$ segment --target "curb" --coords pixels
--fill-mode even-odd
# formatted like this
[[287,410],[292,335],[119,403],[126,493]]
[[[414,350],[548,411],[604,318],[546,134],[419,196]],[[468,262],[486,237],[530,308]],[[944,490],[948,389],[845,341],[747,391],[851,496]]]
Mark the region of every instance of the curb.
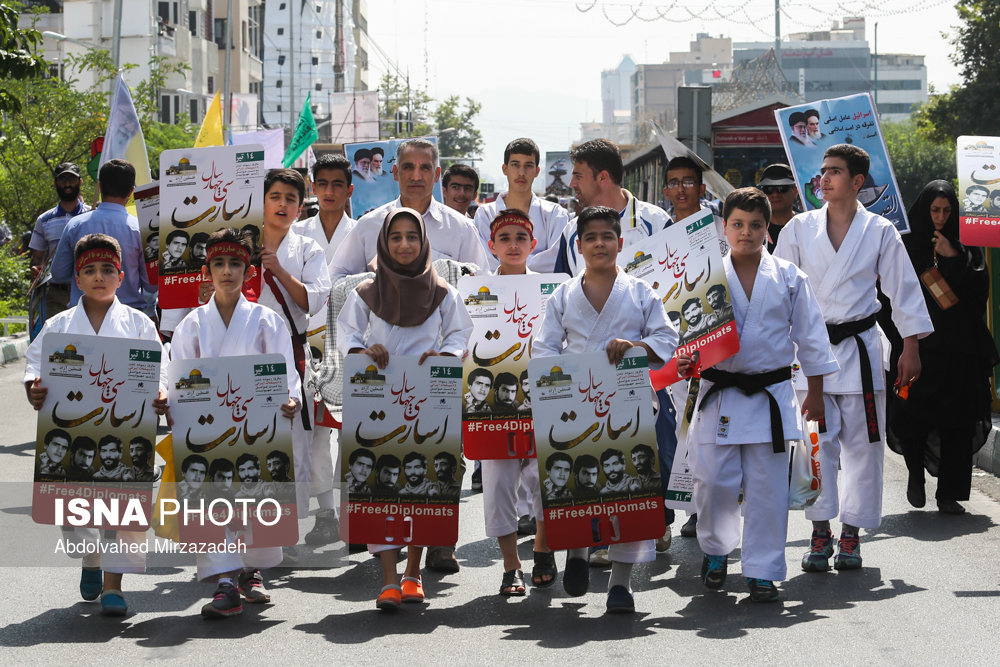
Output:
[[973,465],[987,472],[1000,477],[1000,413],[993,413],[993,427],[987,438],[986,442],[978,452],[973,456]]
[[24,357],[27,349],[30,343],[27,333],[20,333],[7,337],[0,337],[0,365],[5,365],[15,361]]

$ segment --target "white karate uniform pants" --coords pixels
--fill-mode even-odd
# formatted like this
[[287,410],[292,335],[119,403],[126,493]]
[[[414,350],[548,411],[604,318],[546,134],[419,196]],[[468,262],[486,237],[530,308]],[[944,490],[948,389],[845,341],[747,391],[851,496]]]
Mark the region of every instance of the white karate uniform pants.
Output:
[[[516,532],[519,515],[519,490],[523,484],[529,489],[535,507],[541,508],[541,489],[536,459],[502,459],[482,461],[482,476],[484,500],[485,531],[488,537],[500,537]],[[534,515],[541,521],[541,511]]]
[[[820,434],[819,460],[822,479],[821,493],[814,504],[805,510],[805,517],[811,521],[827,521],[840,515],[841,523],[871,530],[879,527],[881,520],[886,419],[885,414],[885,391],[875,391],[875,401],[881,438],[879,442],[871,443],[868,438],[863,398],[861,394],[825,394],[826,433]],[[801,402],[805,392],[797,392]],[[838,480],[842,486],[838,491]]]
[[785,444],[785,452],[775,453],[771,442],[739,445],[691,442],[690,456],[697,462],[692,467],[695,480],[693,498],[698,517],[697,537],[704,554],[727,555],[741,544],[739,491],[743,488],[742,571],[744,577],[778,581],[786,579],[785,546],[787,540],[789,443]]

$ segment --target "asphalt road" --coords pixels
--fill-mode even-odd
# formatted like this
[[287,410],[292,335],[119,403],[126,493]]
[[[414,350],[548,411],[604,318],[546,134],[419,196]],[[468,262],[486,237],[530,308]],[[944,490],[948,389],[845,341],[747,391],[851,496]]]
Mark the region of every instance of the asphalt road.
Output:
[[[997,478],[977,474],[967,516],[954,517],[908,507],[905,500],[905,469],[900,458],[887,452],[884,519],[880,529],[862,535],[863,570],[840,573],[806,574],[797,569],[811,530],[800,511],[791,513],[787,557],[790,579],[781,585],[781,602],[772,605],[750,604],[734,555],[724,591],[705,590],[699,579],[701,556],[696,540],[675,537],[672,547],[652,564],[637,566],[634,576],[638,614],[628,617],[603,615],[608,570],[593,570],[590,595],[569,599],[558,584],[551,589],[531,589],[525,598],[504,599],[497,595],[502,568],[496,543],[483,536],[482,495],[464,491],[458,552],[463,571],[456,575],[424,574],[429,601],[386,616],[373,608],[380,581],[378,562],[358,553],[331,569],[274,569],[265,574],[274,604],[246,607],[243,616],[206,623],[198,613],[213,587],[194,582],[194,567],[162,567],[124,579],[130,615],[118,620],[100,617],[97,604],[81,601],[77,589],[80,570],[72,565],[34,568],[16,544],[32,531],[28,497],[12,493],[31,477],[35,421],[20,384],[23,366],[13,364],[0,368],[0,486],[0,542],[7,544],[9,561],[29,563],[0,569],[0,660],[5,664],[162,660],[218,664],[255,662],[430,663],[630,663],[675,662],[683,664],[996,664],[996,639],[1000,634],[1000,549],[1000,507]],[[531,541],[524,539],[519,548],[530,564]]]

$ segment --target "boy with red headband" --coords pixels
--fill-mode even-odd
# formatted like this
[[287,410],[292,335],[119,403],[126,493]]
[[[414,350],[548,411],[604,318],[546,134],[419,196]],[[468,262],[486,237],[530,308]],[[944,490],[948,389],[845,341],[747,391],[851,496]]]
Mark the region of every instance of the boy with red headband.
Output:
[[[171,360],[277,353],[284,357],[289,369],[293,368],[294,360],[291,337],[283,319],[271,309],[248,301],[240,291],[248,276],[252,245],[248,237],[232,228],[218,230],[210,236],[206,246],[207,264],[202,269],[203,278],[211,278],[215,291],[208,303],[192,311],[176,328],[171,346]],[[247,548],[245,553],[198,554],[197,558],[198,580],[216,579],[218,584],[212,600],[201,609],[205,618],[226,617],[242,613],[241,593],[249,603],[267,603],[271,599],[265,590],[260,569],[278,565],[282,559],[282,547]],[[301,393],[299,378],[293,371],[287,374],[288,402],[282,406],[282,415],[296,422]]]
[[[553,584],[558,571],[554,558],[546,543],[544,525],[541,518],[541,491],[537,467],[533,459],[482,460],[485,524],[487,536],[497,538],[503,556],[504,572],[500,592],[502,596],[521,596],[526,594],[521,562],[517,552],[518,490],[522,483],[530,491],[537,520],[537,530],[534,543],[534,564],[531,582],[537,587],[546,587]],[[493,275],[524,275],[533,272],[527,269],[527,262],[538,243],[533,234],[533,223],[527,214],[517,209],[505,209],[495,216],[490,225],[489,250],[500,262]]]
[[[74,247],[75,282],[82,295],[76,305],[49,318],[27,351],[24,381],[29,402],[36,411],[41,409],[48,391],[40,379],[43,339],[49,333],[77,333],[105,337],[126,338],[159,341],[155,326],[145,314],[120,302],[115,294],[123,279],[121,249],[116,239],[104,234],[90,234],[81,238]],[[146,571],[144,554],[110,553],[102,554],[98,549],[95,553],[84,556],[80,584],[80,593],[85,600],[96,600],[100,595],[102,615],[123,616],[127,613],[127,606],[121,591],[122,574]],[[72,531],[78,541],[95,542],[100,538],[96,528],[77,528]],[[131,542],[131,535],[144,542],[144,534],[120,531],[117,538]],[[153,406],[166,404],[162,381],[159,395]]]

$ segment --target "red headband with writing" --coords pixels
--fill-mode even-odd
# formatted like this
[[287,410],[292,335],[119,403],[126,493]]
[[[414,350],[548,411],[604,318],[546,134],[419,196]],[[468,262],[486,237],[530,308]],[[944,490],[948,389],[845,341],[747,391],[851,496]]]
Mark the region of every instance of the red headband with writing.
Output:
[[210,263],[214,257],[223,255],[237,257],[248,266],[250,265],[250,256],[245,247],[239,244],[230,242],[222,242],[211,245],[207,250],[206,255],[206,263]]
[[76,261],[76,272],[79,273],[84,266],[94,263],[109,263],[114,265],[117,270],[121,271],[121,261],[117,253],[112,250],[105,248],[94,248],[85,251],[80,254]]
[[526,230],[533,239],[533,224],[529,218],[520,214],[507,212],[497,216],[491,223],[490,228],[491,234],[490,239],[495,241],[495,236],[498,230],[504,226],[513,225],[519,226]]

